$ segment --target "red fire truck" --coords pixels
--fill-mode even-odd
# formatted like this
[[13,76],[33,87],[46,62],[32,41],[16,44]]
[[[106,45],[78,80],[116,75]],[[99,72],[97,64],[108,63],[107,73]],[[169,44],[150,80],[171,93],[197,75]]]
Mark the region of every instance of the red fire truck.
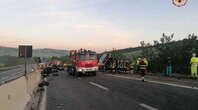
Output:
[[79,76],[85,74],[90,75],[94,75],[95,77],[97,70],[98,72],[98,61],[96,52],[90,50],[80,49],[80,50],[76,51],[78,50],[71,50],[70,53],[70,65],[69,65],[67,70],[70,75]]

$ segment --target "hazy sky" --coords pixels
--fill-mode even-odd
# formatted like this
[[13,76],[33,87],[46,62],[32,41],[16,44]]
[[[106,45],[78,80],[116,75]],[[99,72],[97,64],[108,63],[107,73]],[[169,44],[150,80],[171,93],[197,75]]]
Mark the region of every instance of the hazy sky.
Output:
[[172,5],[172,0],[0,0],[0,45],[3,46],[17,47],[18,44],[32,44],[36,48],[45,48],[68,49],[87,48],[101,51],[116,48],[136,47],[143,39],[144,41],[151,42],[160,38],[163,32],[168,34],[175,33],[175,39],[181,39],[192,33],[198,34],[198,0],[188,0],[186,7],[179,8]]

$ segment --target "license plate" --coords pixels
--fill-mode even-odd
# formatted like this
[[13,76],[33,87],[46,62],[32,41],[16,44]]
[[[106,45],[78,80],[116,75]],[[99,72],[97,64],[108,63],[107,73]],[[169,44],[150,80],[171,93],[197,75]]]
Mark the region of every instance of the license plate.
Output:
[[93,69],[87,69],[87,71],[91,71]]

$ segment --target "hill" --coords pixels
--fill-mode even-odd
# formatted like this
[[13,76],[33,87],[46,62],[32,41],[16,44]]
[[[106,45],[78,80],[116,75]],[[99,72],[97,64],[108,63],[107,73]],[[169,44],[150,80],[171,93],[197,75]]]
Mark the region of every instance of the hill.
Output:
[[[69,54],[69,52],[65,50],[50,49],[44,48],[46,49],[34,49],[33,52],[33,56],[41,57],[45,57],[58,56],[58,57],[61,56],[65,56]],[[18,48],[16,48],[4,47],[0,46],[0,56],[18,56]]]

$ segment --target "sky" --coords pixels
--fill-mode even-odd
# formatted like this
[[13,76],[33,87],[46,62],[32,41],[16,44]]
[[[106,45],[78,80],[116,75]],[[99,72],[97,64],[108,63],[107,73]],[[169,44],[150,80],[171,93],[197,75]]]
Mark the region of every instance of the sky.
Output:
[[0,46],[16,47],[21,44],[31,44],[35,48],[42,48],[65,49],[69,50],[83,48],[91,49],[99,52],[115,48],[118,49],[138,46],[141,41],[150,42],[151,44],[153,40],[159,40],[163,33],[169,35],[173,33],[175,34],[175,39],[178,40],[185,38],[189,34],[194,33],[198,36],[198,0],[188,0],[186,6],[180,8],[173,5],[171,0],[0,0]]

